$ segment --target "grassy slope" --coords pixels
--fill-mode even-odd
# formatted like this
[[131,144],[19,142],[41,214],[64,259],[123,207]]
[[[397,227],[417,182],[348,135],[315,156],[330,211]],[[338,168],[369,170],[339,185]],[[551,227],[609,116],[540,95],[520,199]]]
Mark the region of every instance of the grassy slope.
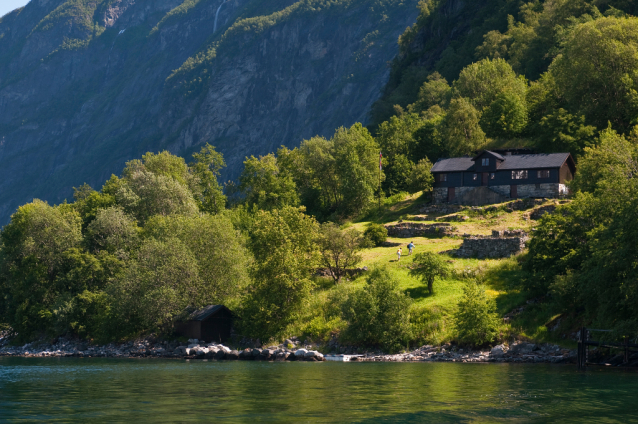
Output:
[[[460,259],[443,252],[454,269],[452,277],[436,281],[434,295],[429,295],[426,286],[408,273],[413,258],[407,254],[407,244],[413,240],[416,252],[442,252],[457,248],[462,242],[462,237],[431,238],[417,237],[412,239],[398,238],[387,238],[391,242],[400,243],[405,255],[397,262],[396,247],[377,247],[364,250],[362,266],[373,267],[386,267],[400,283],[400,288],[413,299],[415,311],[425,311],[431,322],[427,325],[425,341],[429,343],[441,343],[453,340],[452,316],[462,292],[463,281],[469,278],[477,278],[485,283],[487,293],[497,300],[498,313],[502,316],[524,304],[527,309],[508,323],[503,323],[501,331],[503,341],[511,336],[541,342],[565,342],[547,331],[546,325],[556,317],[547,305],[527,305],[528,296],[518,288],[517,282],[524,274],[516,258],[500,259]],[[530,230],[535,221],[526,220],[524,216],[527,211],[497,211],[481,215],[470,210],[465,213],[471,219],[461,223],[452,223],[458,234],[491,234],[491,230],[521,229]],[[401,219],[405,222],[418,213],[425,201],[418,194],[387,202],[381,213],[376,212],[351,225],[362,230],[370,222],[389,224]],[[312,302],[314,311],[330,298],[330,294],[342,288],[336,288],[331,281],[321,282]],[[353,288],[366,284],[363,276],[355,280],[342,283]],[[427,215],[428,220],[418,222],[433,223],[440,215]],[[338,331],[339,323],[332,323],[332,332]],[[308,335],[314,333],[305,329]],[[311,315],[304,320],[312,319]]]

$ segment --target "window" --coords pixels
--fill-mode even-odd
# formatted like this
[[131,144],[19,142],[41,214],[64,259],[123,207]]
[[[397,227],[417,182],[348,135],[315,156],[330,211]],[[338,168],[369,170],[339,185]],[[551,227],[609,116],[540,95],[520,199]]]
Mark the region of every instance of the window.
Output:
[[473,179],[474,181],[478,180],[478,174],[476,173],[473,174]]
[[482,161],[482,166],[489,166],[489,158],[483,158]]
[[550,177],[550,171],[548,170],[541,170],[537,171],[537,178],[540,179],[546,179]]
[[445,174],[440,174],[439,179],[440,182],[446,182],[447,180],[447,175]]
[[521,170],[517,171],[512,171],[511,178],[515,180],[527,179],[528,177],[528,171],[526,170]]
[[490,179],[494,180],[495,178],[495,173],[491,173],[490,175]]

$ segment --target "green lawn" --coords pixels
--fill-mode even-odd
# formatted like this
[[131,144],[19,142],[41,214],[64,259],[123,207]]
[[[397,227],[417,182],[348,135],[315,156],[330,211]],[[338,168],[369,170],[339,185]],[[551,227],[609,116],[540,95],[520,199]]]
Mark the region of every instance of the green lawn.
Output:
[[[422,252],[444,252],[458,248],[462,243],[462,234],[487,235],[493,230],[520,229],[530,230],[533,223],[525,215],[530,211],[519,211],[509,212],[501,210],[490,212],[468,209],[457,214],[471,217],[467,221],[450,223],[456,228],[454,237],[433,238],[417,237],[410,239],[389,237],[387,241],[401,244],[393,247],[377,247],[363,250],[361,265],[372,269],[384,266],[399,283],[399,288],[413,299],[413,310],[431,318],[432,335],[427,340],[433,344],[452,340],[451,317],[461,296],[464,281],[471,278],[477,278],[485,284],[486,292],[496,300],[499,314],[504,315],[525,303],[529,296],[519,290],[516,283],[523,273],[516,258],[500,259],[462,259],[443,253],[454,270],[450,277],[436,280],[433,294],[428,293],[427,286],[409,273],[414,258],[408,254],[407,244],[411,241],[415,244],[414,254]],[[425,216],[420,213],[426,200],[419,194],[408,196],[397,196],[392,199],[387,199],[381,211],[375,210],[360,220],[347,224],[363,231],[370,222],[386,224],[396,223],[399,219],[410,222],[417,215],[426,219],[417,222],[433,223],[443,215],[435,214]],[[503,323],[502,332],[505,336],[513,333],[519,336],[539,341],[549,341],[546,324],[556,317],[551,311],[531,308],[511,323]],[[339,331],[339,321],[328,323],[316,317],[316,311],[326,309],[325,303],[340,290],[357,289],[365,284],[365,275],[351,281],[344,281],[337,288],[331,280],[319,281],[311,302],[313,314],[306,316],[305,320],[314,320],[324,326],[319,330],[334,334]],[[397,260],[396,252],[399,247],[403,249],[401,260]],[[329,338],[326,332],[324,339]]]

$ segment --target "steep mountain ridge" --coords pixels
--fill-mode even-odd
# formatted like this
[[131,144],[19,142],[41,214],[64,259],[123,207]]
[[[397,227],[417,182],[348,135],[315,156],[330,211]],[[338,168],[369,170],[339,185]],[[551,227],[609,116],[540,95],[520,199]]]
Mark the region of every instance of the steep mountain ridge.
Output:
[[[416,0],[271,1],[241,0],[218,0],[35,0],[0,19],[0,222],[5,222],[18,205],[37,197],[56,203],[71,195],[67,188],[87,182],[96,185],[122,168],[124,162],[146,151],[165,149],[187,156],[207,141],[223,152],[229,165],[225,177],[236,178],[246,155],[266,154],[282,144],[292,146],[316,134],[330,135],[336,127],[366,120],[367,113],[388,79],[388,63],[398,51],[396,39],[417,17]],[[214,20],[218,12],[217,32],[213,34]]]

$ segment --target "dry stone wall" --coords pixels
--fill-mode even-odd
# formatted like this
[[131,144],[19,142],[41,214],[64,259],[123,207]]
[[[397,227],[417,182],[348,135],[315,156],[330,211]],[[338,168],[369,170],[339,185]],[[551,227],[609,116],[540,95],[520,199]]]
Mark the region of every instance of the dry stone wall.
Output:
[[511,256],[521,252],[525,247],[528,237],[527,233],[521,230],[492,231],[492,236],[467,236],[464,240],[462,245],[456,252],[457,257],[467,258],[474,257],[481,259],[488,258],[503,258]]
[[425,224],[419,223],[399,223],[394,225],[386,225],[385,227],[388,231],[388,236],[392,237],[405,238],[418,237],[437,236],[441,237],[446,236],[450,236],[454,234],[455,228],[448,223]]

